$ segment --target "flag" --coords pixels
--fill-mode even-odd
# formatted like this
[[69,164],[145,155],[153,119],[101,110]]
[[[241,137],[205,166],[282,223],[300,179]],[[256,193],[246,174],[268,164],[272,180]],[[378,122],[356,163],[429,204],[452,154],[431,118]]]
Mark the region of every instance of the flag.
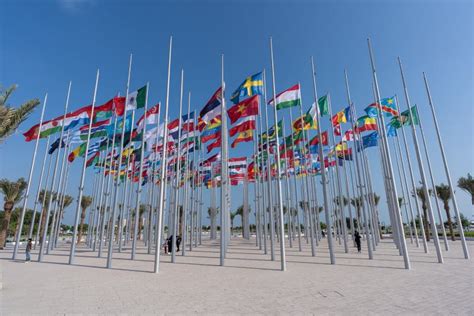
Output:
[[86,168],[87,168],[94,165],[95,166],[98,162],[99,164],[99,158],[100,154],[97,150],[87,161],[86,164]]
[[207,124],[209,122],[214,118],[219,115],[221,115],[221,108],[220,108],[222,97],[222,87],[219,87],[216,91],[208,101],[204,107],[200,112],[199,115],[203,122]]
[[64,125],[64,131],[69,130],[77,126],[89,123],[89,120],[91,112],[91,106],[86,106],[75,111],[67,113],[66,116],[62,115],[51,120],[43,122],[40,130],[40,124],[36,124],[23,134],[25,137],[25,141],[28,142],[37,138],[39,133],[39,138],[44,138],[51,135],[61,131],[61,130]]
[[214,148],[217,148],[221,147],[221,136],[219,133],[219,135],[214,142],[208,145],[207,148],[207,153],[211,152]]
[[146,100],[147,91],[147,87],[146,85],[136,91],[129,93],[127,98],[126,105],[126,109],[127,111],[142,108],[145,106]]
[[342,139],[344,141],[353,141],[354,139],[354,134],[352,129],[350,129],[346,131]]
[[333,128],[334,134],[336,136],[341,136],[341,127],[339,123],[338,125],[334,126],[334,130]]
[[142,115],[138,120],[136,124],[140,132],[143,128],[144,123],[145,124],[149,125],[150,124],[157,124],[159,117],[159,113],[160,103],[159,103],[154,106],[148,109],[145,114]]
[[[130,112],[125,118],[123,117],[119,118],[117,121],[115,133],[116,136],[121,137],[123,127],[124,128],[125,128],[125,132],[127,133],[131,131],[132,125],[132,115]],[[105,127],[109,136],[112,136],[114,133],[114,126],[115,125],[111,124]],[[125,123],[125,127],[124,126]]]
[[262,72],[253,75],[246,78],[242,83],[232,94],[230,99],[234,104],[239,103],[239,101],[246,97],[255,96],[253,95],[263,94],[263,79]]
[[[364,149],[369,147],[373,147],[378,145],[378,131],[377,133],[376,131],[362,137],[362,148]],[[360,147],[359,143],[356,143],[357,151],[360,151]]]
[[332,120],[332,125],[335,126],[339,125],[341,123],[345,123],[347,122],[346,113],[345,109],[338,112],[332,117],[331,122]]
[[200,166],[205,166],[209,165],[214,162],[219,161],[221,158],[221,154],[220,152],[208,158],[200,163]]
[[233,127],[229,130],[229,134],[231,138],[232,137],[236,134],[240,132],[243,132],[249,130],[254,130],[256,127],[256,123],[255,116],[249,116],[244,119],[237,125]]
[[49,155],[53,154],[56,149],[59,148],[60,142],[61,144],[61,148],[64,148],[65,146],[65,141],[67,141],[67,137],[64,135],[62,139],[59,138],[54,142],[50,145],[50,148],[48,152]]
[[373,130],[377,130],[377,127],[376,118],[370,117],[366,115],[359,118],[356,123],[356,132],[359,133],[366,131]]
[[318,99],[319,108],[319,112],[321,116],[328,115],[329,115],[329,106],[328,99],[327,95],[323,96]]
[[221,134],[221,126],[218,126],[211,129],[207,129],[202,132],[200,138],[201,136],[201,142],[204,143],[205,143],[213,139],[215,139],[220,138]]
[[276,139],[276,135],[275,131],[278,131],[278,135],[279,137],[283,137],[283,122],[281,119],[276,125],[276,129],[274,125],[268,129],[268,135],[267,132],[263,132],[260,136],[259,134],[259,143],[265,142],[268,140],[267,139],[271,141]]
[[239,118],[255,115],[258,115],[259,103],[259,99],[258,95],[254,95],[254,96],[247,99],[235,105],[228,109],[227,113],[231,121],[231,124],[235,123]]
[[231,169],[246,167],[247,165],[247,158],[245,157],[240,157],[238,158],[229,158],[228,161],[228,168]]
[[[304,130],[317,129],[317,121],[308,113],[306,113],[296,119],[292,122],[292,127],[294,132]],[[303,126],[302,128],[302,124],[304,124]]]
[[[409,109],[405,111],[400,114],[400,115],[393,118],[392,119],[389,124],[391,124],[394,128],[398,129],[404,125],[411,125],[412,121],[410,117]],[[413,118],[413,121],[415,125],[419,125],[419,119],[418,115],[417,106],[415,105],[411,107],[411,114]]]
[[238,135],[234,140],[231,145],[232,148],[235,148],[236,145],[241,142],[249,142],[253,140],[253,130],[248,130],[238,134]]
[[[322,144],[325,146],[329,145],[328,144],[328,132],[326,131],[321,133],[322,139]],[[315,146],[319,144],[319,136],[314,136],[309,142],[309,146]]]
[[398,111],[396,110],[396,106],[395,97],[388,97],[390,98],[385,98],[380,100],[380,103],[373,103],[368,106],[364,110],[370,118],[371,117],[377,117],[378,113],[378,110],[380,110],[384,113],[386,117],[389,117],[398,116]]
[[300,86],[301,85],[297,84],[288,89],[276,95],[276,101],[275,103],[273,99],[273,97],[268,103],[268,104],[274,106],[276,102],[276,104],[277,110],[288,108],[296,106],[301,105],[301,97]]
[[182,118],[182,128],[181,126],[182,132],[190,132],[194,131],[194,113],[195,113],[194,111],[189,114],[189,115],[187,114],[183,115]]

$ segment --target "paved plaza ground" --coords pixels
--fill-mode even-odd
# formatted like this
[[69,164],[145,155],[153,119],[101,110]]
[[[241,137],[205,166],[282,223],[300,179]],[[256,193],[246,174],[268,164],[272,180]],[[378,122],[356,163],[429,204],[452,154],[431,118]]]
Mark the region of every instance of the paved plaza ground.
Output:
[[[130,249],[114,254],[113,269],[105,269],[106,258],[98,258],[89,249],[79,246],[75,265],[68,265],[69,245],[65,244],[46,256],[43,263],[36,262],[37,252],[33,252],[33,262],[11,261],[11,249],[0,251],[0,267],[2,288],[0,292],[0,315],[23,314],[294,314],[409,315],[413,314],[438,315],[474,315],[474,260],[463,259],[460,241],[452,242],[450,252],[444,252],[445,264],[438,264],[432,243],[429,254],[425,254],[422,249],[409,244],[409,251],[413,269],[409,271],[404,269],[403,261],[390,239],[383,240],[376,251],[374,260],[368,260],[365,250],[360,255],[353,247],[347,255],[338,244],[336,250],[336,265],[329,264],[327,243],[324,239],[317,251],[316,257],[312,257],[309,245],[304,244],[303,253],[296,248],[287,248],[288,271],[280,272],[279,252],[274,262],[255,246],[255,240],[245,241],[240,238],[232,238],[225,267],[219,267],[219,242],[203,237],[203,245],[186,253],[186,257],[178,256],[176,264],[170,264],[170,256],[163,256],[160,274],[153,274],[153,255],[146,254],[145,247],[140,248],[135,262],[130,260]],[[469,241],[470,253],[474,256],[474,241]],[[23,249],[20,257],[24,258]]]

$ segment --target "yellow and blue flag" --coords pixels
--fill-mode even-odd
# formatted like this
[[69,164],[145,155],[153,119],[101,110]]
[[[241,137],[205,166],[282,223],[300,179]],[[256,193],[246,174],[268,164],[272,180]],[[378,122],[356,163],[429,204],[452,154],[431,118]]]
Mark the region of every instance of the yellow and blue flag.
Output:
[[239,103],[243,98],[252,96],[258,94],[263,94],[263,78],[262,71],[258,73],[250,76],[246,78],[242,84],[232,93],[230,100],[235,104]]

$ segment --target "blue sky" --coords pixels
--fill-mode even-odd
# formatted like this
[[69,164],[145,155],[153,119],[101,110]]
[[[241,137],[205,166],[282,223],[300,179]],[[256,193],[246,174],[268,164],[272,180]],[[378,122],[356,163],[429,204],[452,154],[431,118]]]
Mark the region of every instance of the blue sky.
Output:
[[[225,77],[227,89],[233,91],[244,78],[263,69],[270,70],[269,36],[273,36],[274,43],[277,91],[301,81],[303,102],[306,110],[312,102],[310,55],[315,56],[319,95],[330,92],[334,112],[346,106],[343,70],[348,69],[352,96],[359,114],[372,100],[371,75],[366,38],[372,37],[382,96],[403,95],[396,57],[402,56],[412,103],[418,104],[428,140],[428,146],[437,182],[446,182],[422,79],[422,71],[427,72],[438,113],[453,180],[473,171],[473,129],[472,125],[473,75],[473,4],[469,1],[323,1],[165,1],[158,5],[153,1],[48,0],[44,1],[8,0],[2,4],[1,32],[0,83],[5,86],[15,83],[20,86],[10,100],[12,106],[34,97],[42,99],[45,93],[50,93],[45,118],[52,118],[62,113],[69,80],[72,80],[71,109],[91,103],[96,69],[100,67],[101,75],[97,98],[99,104],[119,92],[123,95],[125,91],[129,53],[134,53],[131,89],[139,88],[150,81],[150,103],[165,99],[168,41],[170,34],[174,37],[170,107],[171,118],[177,117],[179,101],[179,72],[182,67],[185,72],[185,91],[192,91],[192,109],[200,110],[220,83],[220,54],[225,53]],[[27,176],[34,144],[24,142],[21,133],[39,121],[39,109],[20,127],[19,132],[0,146],[0,177],[14,179]],[[383,193],[377,149],[369,149],[377,191]],[[73,165],[69,194],[77,196],[80,162]],[[468,195],[458,190],[457,197],[464,213],[470,216],[473,210]],[[249,153],[252,146],[245,144],[230,152],[232,157]],[[233,208],[241,204],[241,187],[233,192]],[[74,206],[66,212],[66,222],[72,222]],[[386,206],[384,197],[380,207],[386,221]],[[89,172],[85,191],[90,193],[91,185]],[[288,120],[288,111],[280,111],[284,118]],[[401,98],[401,108],[406,109],[406,102]],[[36,183],[32,188],[32,195],[36,194]],[[39,152],[41,158],[45,140]],[[34,181],[38,180],[39,166]]]

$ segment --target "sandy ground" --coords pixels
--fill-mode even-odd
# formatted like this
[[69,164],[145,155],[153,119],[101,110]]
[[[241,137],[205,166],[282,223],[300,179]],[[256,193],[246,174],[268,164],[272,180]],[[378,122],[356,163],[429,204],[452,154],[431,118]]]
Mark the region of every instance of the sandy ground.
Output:
[[[377,249],[374,260],[368,260],[365,250],[360,255],[353,247],[347,255],[341,246],[337,245],[336,265],[329,264],[327,244],[325,239],[318,248],[316,256],[312,258],[309,245],[304,244],[303,253],[296,248],[287,248],[288,271],[280,272],[279,252],[274,262],[255,246],[255,240],[245,241],[239,238],[232,239],[225,267],[219,267],[219,241],[210,242],[205,236],[202,246],[187,252],[185,257],[177,256],[177,264],[171,264],[169,256],[163,256],[160,274],[153,274],[153,255],[146,254],[145,248],[141,247],[135,261],[131,261],[129,248],[121,253],[114,253],[113,269],[105,269],[105,258],[99,258],[88,249],[79,246],[75,264],[68,266],[69,245],[64,244],[45,258],[43,263],[34,262],[11,261],[11,249],[0,251],[0,307],[0,315],[23,314],[295,314],[337,314],[368,315],[447,314],[474,315],[474,261],[463,259],[460,241],[452,243],[450,251],[444,253],[446,263],[438,265],[432,243],[429,254],[425,254],[422,249],[409,244],[412,270],[405,270],[402,259],[390,240],[384,240]],[[469,243],[470,253],[474,256],[474,241]],[[34,251],[33,260],[38,256]],[[20,257],[24,258],[23,249]]]

